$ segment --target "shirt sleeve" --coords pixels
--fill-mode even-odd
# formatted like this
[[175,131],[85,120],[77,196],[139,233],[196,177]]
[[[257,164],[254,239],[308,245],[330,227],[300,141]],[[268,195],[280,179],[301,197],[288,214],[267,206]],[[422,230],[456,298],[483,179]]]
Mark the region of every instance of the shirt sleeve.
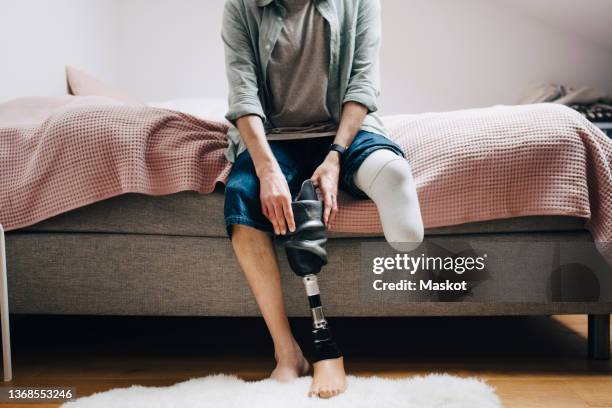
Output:
[[355,32],[355,48],[350,77],[346,93],[343,102],[354,101],[366,106],[369,112],[374,112],[378,109],[377,104],[377,99],[380,93],[379,84],[379,54],[381,34],[381,21],[380,4],[379,0],[360,0]]
[[243,116],[252,114],[260,116],[265,123],[266,118],[258,94],[259,89],[257,75],[256,61],[244,14],[246,12],[239,1],[227,0],[225,4],[222,22],[222,31],[221,35],[224,46],[226,74],[229,88],[228,111],[225,118],[235,125],[236,120]]

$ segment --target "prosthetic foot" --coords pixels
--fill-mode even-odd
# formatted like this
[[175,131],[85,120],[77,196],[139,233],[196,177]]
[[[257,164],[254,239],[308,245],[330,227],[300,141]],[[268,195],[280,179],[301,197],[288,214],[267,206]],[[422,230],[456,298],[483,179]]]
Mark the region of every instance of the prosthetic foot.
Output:
[[325,247],[327,240],[326,230],[323,221],[323,203],[318,199],[314,186],[310,180],[306,180],[302,185],[301,190],[292,204],[292,208],[296,226],[296,231],[278,238],[285,248],[290,266],[295,273],[303,279],[311,310],[313,322],[313,337],[315,356],[315,361],[338,358],[342,355],[337,345],[334,341],[323,312],[318,283],[316,275],[327,262],[327,255]]

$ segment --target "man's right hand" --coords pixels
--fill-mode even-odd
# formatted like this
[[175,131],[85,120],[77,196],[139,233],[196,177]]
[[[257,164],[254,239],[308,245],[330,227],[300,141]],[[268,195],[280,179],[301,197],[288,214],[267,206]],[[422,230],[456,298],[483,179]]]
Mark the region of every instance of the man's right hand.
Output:
[[279,166],[267,141],[262,119],[258,115],[249,114],[237,119],[236,124],[251,156],[260,182],[260,197],[262,212],[271,222],[276,235],[286,235],[288,226],[289,231],[295,232],[295,224],[291,204],[291,194],[286,180]]
[[272,224],[276,235],[286,235],[288,226],[289,231],[295,232],[295,224],[291,204],[291,194],[286,180],[281,170],[277,168],[262,172],[259,176],[260,182],[260,196],[262,211]]

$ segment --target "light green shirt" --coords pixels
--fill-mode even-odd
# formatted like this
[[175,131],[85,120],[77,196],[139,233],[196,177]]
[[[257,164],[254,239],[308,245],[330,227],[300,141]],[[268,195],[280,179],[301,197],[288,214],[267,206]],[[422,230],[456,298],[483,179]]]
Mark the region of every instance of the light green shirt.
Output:
[[[330,47],[330,58],[327,93],[327,107],[334,121],[339,124],[343,102],[354,101],[367,107],[369,111],[360,129],[385,135],[384,126],[376,114],[379,89],[380,8],[379,0],[314,0],[316,8],[329,25]],[[267,134],[272,127],[268,119],[273,107],[273,99],[268,85],[267,70],[271,55],[282,28],[286,10],[278,0],[226,0],[222,26],[222,37],[225,47],[226,72],[229,86],[229,109],[225,117],[233,124],[240,117],[251,114],[261,116]],[[236,127],[231,125],[227,134],[230,144],[225,153],[231,163],[246,147]]]

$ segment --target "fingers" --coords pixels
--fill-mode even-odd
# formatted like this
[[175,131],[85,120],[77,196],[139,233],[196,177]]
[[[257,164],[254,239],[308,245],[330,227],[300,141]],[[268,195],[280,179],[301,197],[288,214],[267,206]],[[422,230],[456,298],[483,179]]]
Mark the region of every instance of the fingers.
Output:
[[326,226],[329,225],[330,215],[332,210],[333,204],[332,194],[324,191],[323,193],[324,211],[324,222]]
[[260,199],[260,205],[262,210],[262,214],[269,220],[270,220],[270,216],[268,208],[266,202],[262,199]]
[[338,211],[337,199],[337,195],[333,194],[331,196],[332,201],[332,205],[330,215],[329,222],[329,226],[333,225],[334,222],[336,218]]
[[262,214],[272,223],[275,235],[285,235],[288,228],[290,232],[294,232],[296,228],[291,203],[291,199],[289,195],[283,195],[285,194],[262,200]]
[[287,229],[295,231],[295,223],[293,213],[291,206],[291,194],[286,180],[283,174],[279,171],[264,174],[260,179],[260,195],[261,213],[271,222],[275,235],[286,235]]
[[275,236],[280,234],[280,227],[277,221],[277,219],[273,204],[274,203],[268,202],[262,207],[265,208],[264,214],[268,219],[269,220],[273,227],[274,232]]
[[326,226],[329,227],[334,220],[338,211],[337,202],[337,183],[330,181],[324,177],[322,177],[315,173],[311,179],[314,186],[318,188],[319,195],[324,204],[324,208],[323,219]]
[[[284,223],[284,218],[282,208],[283,207],[277,206],[272,198],[262,199],[261,203],[262,213],[270,222],[272,225],[275,235],[280,235],[282,232],[282,226]],[[279,218],[283,220],[282,224],[279,222]]]
[[[288,231],[293,232],[296,230],[295,220],[291,204],[291,194],[277,191],[275,192],[269,192],[261,197],[261,206],[263,215],[271,222],[275,235],[286,235]],[[314,185],[318,187],[318,194],[324,205],[323,221],[328,228],[335,219],[338,209],[336,196],[337,192],[337,184],[323,177],[315,177],[311,179]]]
[[276,225],[275,233],[277,234],[286,235],[287,226],[283,209],[283,205],[281,199],[277,198],[274,202],[273,206],[275,218],[274,224]]
[[284,215],[284,217],[283,224],[286,219],[286,223],[289,229],[289,231],[294,232],[296,228],[292,209],[291,204],[291,198],[289,197],[285,197],[285,198],[282,202],[282,207]]
[[320,188],[323,202],[324,204],[324,212],[323,216],[325,225],[329,227],[331,223],[334,219],[337,213],[336,192],[337,190],[323,183]]
[[311,178],[311,181],[316,190],[317,195],[320,200],[322,200],[322,196],[321,181],[320,176],[315,172]]

